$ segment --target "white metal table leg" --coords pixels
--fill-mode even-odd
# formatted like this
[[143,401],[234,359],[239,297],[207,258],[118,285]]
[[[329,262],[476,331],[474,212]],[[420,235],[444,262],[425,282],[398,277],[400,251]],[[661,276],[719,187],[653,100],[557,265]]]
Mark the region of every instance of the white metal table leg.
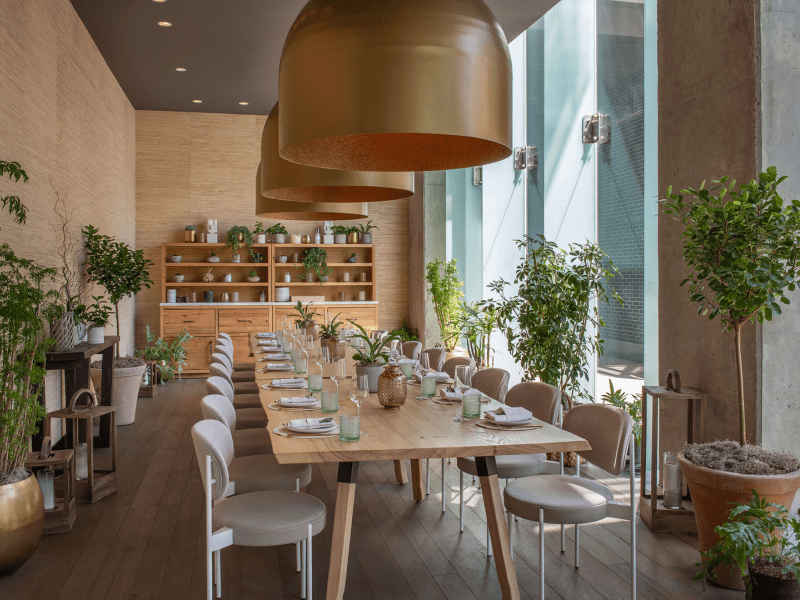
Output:
[[312,600],[313,585],[312,580],[312,525],[308,523],[307,529],[306,552],[307,552],[305,577],[306,581],[306,596],[307,600]]
[[539,508],[539,567],[540,587],[539,600],[544,600],[545,592],[544,563],[545,542],[544,521],[544,514],[543,509]]
[[442,499],[442,513],[446,512],[446,505],[445,486],[446,488],[445,479],[445,460],[443,457],[441,460],[441,479],[442,487],[441,485]]
[[459,470],[460,476],[460,483],[459,506],[460,532],[464,532],[464,515],[463,517],[464,509],[463,505],[464,501],[464,475],[463,471]]

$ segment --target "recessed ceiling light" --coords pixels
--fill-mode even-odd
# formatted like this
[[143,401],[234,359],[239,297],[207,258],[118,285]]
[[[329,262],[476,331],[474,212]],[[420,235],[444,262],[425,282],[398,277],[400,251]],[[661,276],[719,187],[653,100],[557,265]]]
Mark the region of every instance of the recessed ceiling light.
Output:
[[179,72],[185,72],[186,70],[186,68],[179,67],[175,69],[175,70]]
[[244,106],[249,105],[249,102],[239,102],[239,104]]
[[204,101],[200,100],[194,100],[191,102],[196,103],[201,103]]
[[161,21],[157,23],[159,24],[157,25],[164,27],[171,27],[173,23],[165,21]]

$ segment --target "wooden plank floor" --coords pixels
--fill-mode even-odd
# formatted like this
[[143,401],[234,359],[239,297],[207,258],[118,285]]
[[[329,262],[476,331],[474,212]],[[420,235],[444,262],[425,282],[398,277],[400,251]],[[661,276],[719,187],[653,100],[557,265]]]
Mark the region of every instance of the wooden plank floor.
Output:
[[[13,575],[0,579],[0,599],[153,599],[204,598],[205,572],[202,487],[190,435],[191,426],[201,418],[199,401],[203,393],[202,380],[187,380],[161,387],[156,398],[139,400],[136,424],[119,428],[119,492],[91,506],[79,506],[76,524],[70,534],[44,537],[34,557]],[[459,533],[458,508],[458,472],[453,463],[445,468],[447,512],[441,513],[441,461],[431,461],[431,495],[420,504],[414,503],[410,484],[396,485],[392,462],[363,463],[358,482],[346,599],[377,599],[472,600],[501,598],[493,561],[485,556],[486,526],[480,492],[466,476],[465,532]],[[609,521],[582,527],[581,569],[573,569],[572,530],[568,529],[567,553],[560,554],[558,526],[546,527],[546,575],[548,600],[627,599],[630,573],[628,523]],[[638,542],[639,597],[643,599],[740,599],[737,593],[692,581],[699,555],[691,538],[653,534],[639,521]],[[274,548],[226,548],[223,552],[223,598],[299,599],[300,581],[295,569],[294,546]],[[314,539],[314,589],[317,597],[324,597],[336,484],[336,465],[315,466],[309,492],[323,501],[329,510],[328,528]],[[538,587],[537,524],[520,521],[513,524],[515,561],[523,598],[536,598]],[[611,479],[589,469],[583,470],[612,486],[624,497],[628,480]]]

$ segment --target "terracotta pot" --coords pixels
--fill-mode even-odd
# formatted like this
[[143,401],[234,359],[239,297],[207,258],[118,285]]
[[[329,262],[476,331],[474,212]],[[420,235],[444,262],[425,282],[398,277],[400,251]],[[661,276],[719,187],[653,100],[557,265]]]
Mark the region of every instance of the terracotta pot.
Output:
[[[116,422],[118,426],[133,424],[135,420],[139,387],[145,370],[148,367],[144,364],[139,366],[124,368],[115,368],[113,374],[113,389],[111,405],[116,409]],[[100,394],[102,370],[92,368],[90,373],[96,389]]]
[[[749,504],[752,500],[752,489],[769,502],[791,507],[795,494],[800,487],[800,470],[788,474],[756,476],[714,470],[699,466],[689,461],[682,450],[678,455],[683,475],[687,481],[694,508],[701,552],[710,549],[720,540],[714,529],[727,521],[727,514],[735,504]],[[717,569],[717,584],[733,589],[744,590],[744,584],[740,575],[735,571],[727,569]]]
[[36,477],[30,475],[25,480],[14,483],[0,486],[0,575],[10,573],[25,563],[33,554],[37,547],[43,532],[45,515],[43,497]]

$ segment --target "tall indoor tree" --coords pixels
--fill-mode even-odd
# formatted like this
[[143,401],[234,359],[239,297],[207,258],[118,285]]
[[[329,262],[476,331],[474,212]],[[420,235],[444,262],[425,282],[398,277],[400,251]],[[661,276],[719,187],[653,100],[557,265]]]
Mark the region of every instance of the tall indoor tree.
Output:
[[455,259],[443,261],[438,257],[426,264],[425,280],[428,285],[428,292],[432,297],[435,312],[440,330],[442,344],[447,351],[452,351],[458,341],[460,329],[456,322],[462,311],[461,299],[464,295],[461,289],[463,284],[458,278],[458,273]]

